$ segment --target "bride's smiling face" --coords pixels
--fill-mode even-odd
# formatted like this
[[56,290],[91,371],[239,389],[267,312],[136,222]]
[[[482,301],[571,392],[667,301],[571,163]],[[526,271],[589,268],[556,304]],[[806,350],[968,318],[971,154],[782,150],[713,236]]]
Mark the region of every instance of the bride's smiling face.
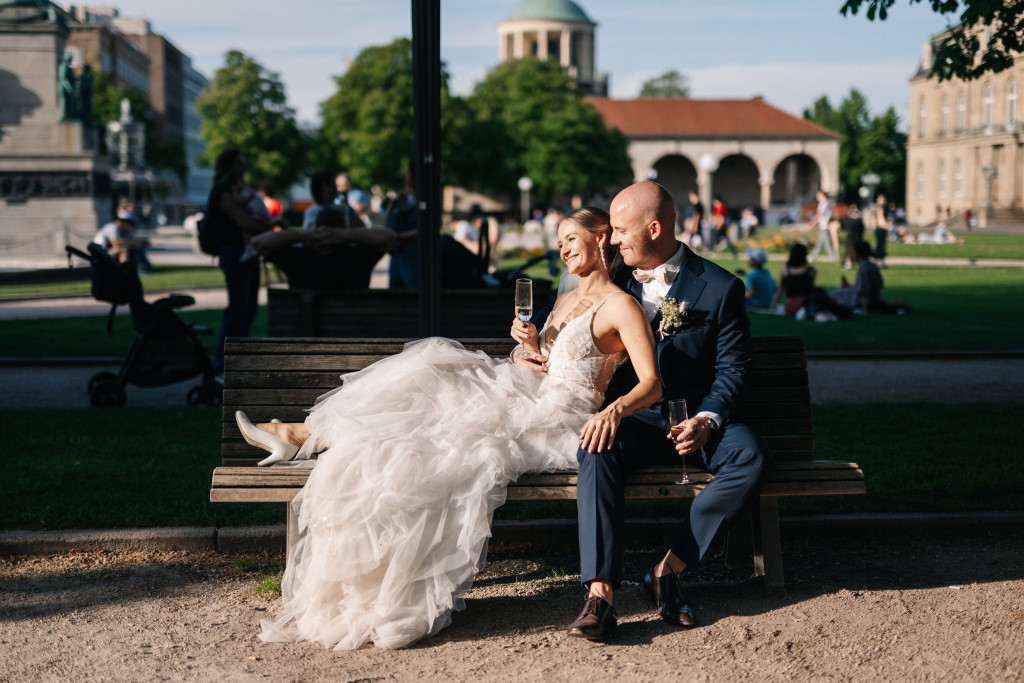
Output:
[[603,247],[603,238],[597,236],[570,220],[563,220],[558,229],[558,240],[560,257],[566,265],[569,273],[580,274],[589,272],[595,268],[600,261],[600,251]]

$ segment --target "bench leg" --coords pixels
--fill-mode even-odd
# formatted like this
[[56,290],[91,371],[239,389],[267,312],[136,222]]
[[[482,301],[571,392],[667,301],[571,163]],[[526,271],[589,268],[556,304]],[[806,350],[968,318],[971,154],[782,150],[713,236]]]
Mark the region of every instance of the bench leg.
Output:
[[784,585],[784,581],[781,550],[781,540],[778,510],[778,496],[760,496],[755,511],[755,573],[764,575],[766,585],[772,587],[780,587]]
[[298,517],[293,508],[290,501],[286,506],[287,515],[286,520],[286,557],[290,555],[295,544],[299,539]]
[[726,540],[726,566],[746,566],[750,559],[751,548],[753,547],[753,539],[751,531],[752,521],[752,514],[748,511],[738,518],[729,530]]

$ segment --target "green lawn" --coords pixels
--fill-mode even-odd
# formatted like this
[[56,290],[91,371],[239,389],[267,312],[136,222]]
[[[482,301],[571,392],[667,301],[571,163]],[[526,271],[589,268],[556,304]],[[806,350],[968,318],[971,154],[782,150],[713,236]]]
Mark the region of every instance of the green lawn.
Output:
[[[124,314],[116,316],[113,328],[113,335],[108,336],[105,316],[90,316],[66,318],[23,319],[0,321],[0,354],[8,356],[42,357],[53,356],[123,356],[130,347],[134,334],[131,320],[126,307],[119,307]],[[187,308],[179,310],[179,315],[186,321],[208,326],[213,330],[213,334],[199,337],[204,346],[212,353],[220,326],[222,310],[191,310]],[[267,336],[266,307],[261,305],[252,329],[252,336]]]
[[[208,500],[211,470],[219,464],[220,415],[217,409],[127,408],[103,410],[6,410],[0,413],[0,427],[10,443],[6,456],[0,459],[0,481],[4,481],[4,494],[0,499],[0,527],[6,530],[140,527],[148,526],[265,524],[284,521],[283,505],[254,504],[211,504]],[[815,407],[818,458],[857,461],[866,471],[868,495],[783,499],[783,510],[789,513],[995,511],[1024,510],[1024,461],[1018,455],[1024,445],[1016,424],[1024,405],[1018,404],[970,404],[955,406],[927,404],[828,405]],[[574,504],[516,502],[500,507],[497,518],[573,517]],[[680,503],[669,501],[630,501],[630,514],[637,516],[677,514]],[[960,448],[965,423],[974,434],[984,434],[985,447]]]
[[[217,286],[221,288],[224,284],[223,273],[215,266],[180,266],[169,265],[158,267],[151,273],[140,278],[147,293],[147,298],[152,299],[151,292],[176,290],[187,294],[190,288]],[[90,291],[89,270],[87,266],[76,269],[82,276],[72,281],[19,283],[10,281],[0,282],[0,297],[25,297],[88,294]]]

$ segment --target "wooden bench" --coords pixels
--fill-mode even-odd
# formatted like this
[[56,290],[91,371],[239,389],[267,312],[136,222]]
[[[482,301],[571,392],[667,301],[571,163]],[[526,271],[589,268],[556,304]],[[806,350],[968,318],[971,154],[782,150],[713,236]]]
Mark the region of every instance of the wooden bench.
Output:
[[[268,302],[268,336],[273,337],[315,337],[346,338],[369,334],[377,338],[409,339],[418,335],[419,317],[418,293],[412,290],[374,289],[362,290],[312,290],[270,286],[267,290]],[[442,289],[440,297],[439,335],[460,339],[486,336],[509,326],[513,317],[513,292],[507,289]],[[534,308],[538,311],[553,302],[556,291],[537,287],[534,293]]]
[[[257,468],[253,465],[266,454],[243,442],[234,420],[234,411],[243,409],[255,423],[277,418],[287,421],[303,421],[306,410],[320,394],[339,385],[339,375],[363,368],[377,360],[401,351],[404,342],[392,339],[230,339],[226,341],[222,439],[222,466],[214,470],[210,499],[214,502],[290,502],[309,475],[305,468]],[[814,460],[810,397],[803,344],[799,337],[754,338],[755,356],[748,392],[737,414],[760,434],[775,456],[775,471],[751,512],[751,524],[736,524],[729,540],[733,553],[738,545],[754,557],[755,574],[764,575],[767,585],[783,585],[778,500],[783,496],[865,494],[864,475],[856,463]],[[692,485],[675,485],[681,468],[653,467],[637,471],[627,479],[626,497],[639,499],[684,498],[696,496],[713,476],[701,471],[690,472]],[[576,472],[567,471],[524,476],[509,486],[507,500],[575,500]],[[508,339],[463,339],[466,348],[483,350],[494,357],[505,357],[511,345]],[[288,505],[287,542],[290,548],[297,535],[296,519]]]

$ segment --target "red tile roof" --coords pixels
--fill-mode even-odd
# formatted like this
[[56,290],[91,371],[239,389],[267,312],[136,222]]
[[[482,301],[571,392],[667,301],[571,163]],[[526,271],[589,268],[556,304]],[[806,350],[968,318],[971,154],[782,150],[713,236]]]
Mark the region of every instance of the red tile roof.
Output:
[[617,128],[629,138],[673,138],[814,139],[836,139],[839,134],[810,121],[793,116],[759,99],[737,100],[715,100],[646,98],[622,100],[599,97],[586,97],[587,101],[594,105],[610,128]]

